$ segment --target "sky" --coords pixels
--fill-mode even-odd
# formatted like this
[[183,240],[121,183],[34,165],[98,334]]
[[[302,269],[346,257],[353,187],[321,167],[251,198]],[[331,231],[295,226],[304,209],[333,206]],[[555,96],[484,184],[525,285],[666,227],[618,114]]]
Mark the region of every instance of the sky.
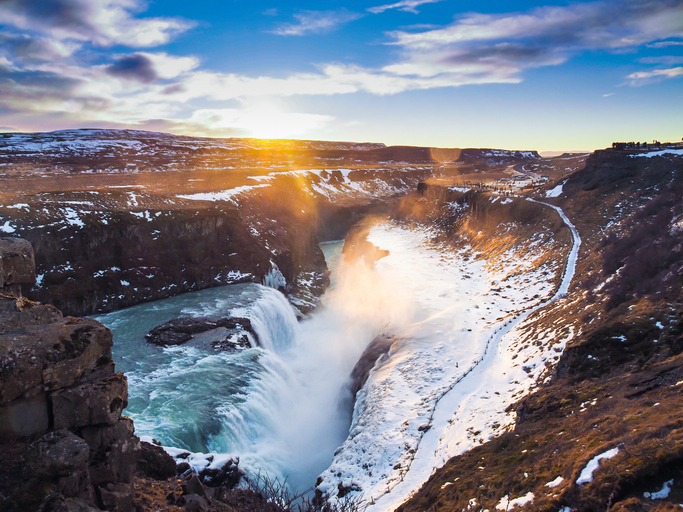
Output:
[[316,139],[443,147],[486,147],[548,151],[592,150],[610,145],[612,141],[680,141],[683,136],[683,0],[545,1],[400,0],[292,1],[288,2],[181,0],[0,0],[0,132],[18,131],[29,132],[81,128],[114,128],[146,130],[196,136]]

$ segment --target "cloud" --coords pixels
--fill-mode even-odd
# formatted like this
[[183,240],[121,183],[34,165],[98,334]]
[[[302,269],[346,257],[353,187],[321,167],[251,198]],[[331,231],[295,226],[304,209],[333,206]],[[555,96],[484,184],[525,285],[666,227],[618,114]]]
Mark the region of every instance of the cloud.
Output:
[[[87,95],[80,94],[80,88],[85,82],[82,78],[62,76],[55,73],[40,71],[26,71],[0,62],[0,109],[3,109],[3,122],[9,122],[12,116],[18,114],[25,114],[31,116],[42,115],[64,111],[72,111],[88,103]],[[91,102],[90,107],[95,105]]]
[[199,60],[193,57],[180,57],[170,56],[165,53],[155,53],[139,52],[132,54],[120,56],[113,64],[105,67],[105,73],[113,77],[138,82],[142,84],[150,84],[158,80],[175,78],[199,66]]
[[271,8],[262,12],[263,15],[270,16],[277,16],[278,14],[278,9],[276,8]]
[[193,27],[195,23],[177,18],[165,18],[159,17],[139,18],[135,16],[144,9],[145,3],[141,0],[3,0],[0,4],[0,25],[10,25],[22,30],[46,34],[52,39],[59,41],[73,40],[87,42],[102,47],[108,47],[119,44],[131,47],[148,47],[166,43],[174,36]]
[[[180,22],[174,19],[140,18],[142,0],[0,0],[0,58],[0,123],[29,130],[75,126],[168,126],[176,132],[227,136],[256,130],[258,118],[267,127],[270,114],[274,126],[299,125],[303,131],[324,126],[332,120],[326,116],[262,109],[253,106],[262,101],[299,96],[329,96],[362,92],[380,96],[410,91],[493,83],[515,84],[522,81],[526,70],[536,67],[558,65],[583,52],[632,50],[647,44],[676,43],[670,39],[683,37],[683,7],[680,0],[597,2],[534,9],[528,12],[495,15],[470,13],[441,28],[421,27],[388,33],[394,57],[386,66],[373,68],[350,64],[324,63],[315,72],[291,74],[279,77],[238,74],[201,69],[199,59],[139,49],[143,35],[135,34],[129,41],[117,42],[133,28],[149,28],[148,22]],[[362,15],[345,11],[304,11],[295,16],[297,23],[280,26],[281,35],[299,35],[326,32]],[[661,59],[647,62],[669,68],[630,74],[626,79],[632,86],[678,77],[683,69]],[[174,34],[173,30],[152,30],[147,41],[162,41]],[[135,50],[109,55],[101,47],[119,43]],[[21,25],[39,5],[48,9],[36,14],[35,26],[23,29]]]
[[106,68],[106,72],[110,75],[127,80],[131,80],[143,83],[151,83],[157,81],[159,78],[154,68],[152,61],[146,56],[139,54],[135,54],[122,57]]
[[640,63],[649,64],[656,64],[667,65],[671,66],[683,63],[683,56],[662,56],[658,57],[651,57],[638,59]]
[[558,47],[590,49],[613,49],[637,46],[656,39],[683,35],[683,5],[677,0],[654,1],[626,0],[621,2],[597,2],[571,5],[567,7],[541,7],[524,14],[505,14],[501,15],[471,14],[444,28],[418,33],[394,32],[395,44],[415,50],[427,50],[446,45],[461,45],[471,43],[484,44],[488,41],[504,40],[535,41]]
[[452,73],[471,76],[477,79],[487,76],[494,82],[497,76],[503,81],[519,79],[526,68],[561,64],[580,52],[601,50],[614,51],[635,48],[649,42],[683,35],[683,4],[677,0],[624,0],[619,2],[609,1],[575,4],[564,7],[540,7],[525,13],[497,14],[467,14],[446,27],[418,32],[395,31],[388,34],[393,40],[389,44],[399,47],[403,54],[403,61],[383,68],[395,74],[434,77]]
[[378,14],[391,9],[396,9],[402,11],[418,14],[420,12],[415,8],[421,5],[440,2],[444,0],[403,0],[396,3],[384,5],[368,8],[367,11],[374,14]]
[[200,62],[196,57],[187,57],[173,56],[163,52],[138,52],[138,54],[147,57],[153,64],[156,74],[162,79],[171,79],[185,74],[199,66]]
[[639,86],[668,79],[675,78],[683,76],[683,67],[673,67],[675,68],[662,69],[644,72],[646,71],[632,73],[626,77],[629,84],[633,86]]
[[15,34],[7,32],[0,32],[0,50],[7,56],[20,61],[36,63],[41,62],[52,62],[62,60],[69,57],[80,48],[80,44],[69,42],[64,42],[53,40],[48,38],[31,36],[27,34]]
[[683,46],[683,41],[663,41],[659,42],[656,42],[645,45],[649,48],[664,48],[672,46]]
[[311,34],[317,34],[326,33],[332,31],[338,27],[362,17],[362,14],[352,12],[345,9],[335,11],[303,11],[293,16],[298,22],[282,24],[272,32],[282,36],[301,36]]

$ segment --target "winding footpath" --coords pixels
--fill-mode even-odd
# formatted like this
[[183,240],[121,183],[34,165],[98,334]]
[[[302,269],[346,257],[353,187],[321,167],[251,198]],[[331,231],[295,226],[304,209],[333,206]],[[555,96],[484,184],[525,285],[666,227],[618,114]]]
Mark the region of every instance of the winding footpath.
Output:
[[[366,510],[372,512],[393,511],[404,502],[423,485],[436,470],[452,457],[471,449],[475,443],[467,439],[467,427],[481,422],[482,402],[486,403],[489,412],[504,415],[504,411],[495,410],[497,404],[502,404],[506,397],[510,403],[513,392],[519,392],[519,387],[511,386],[510,378],[506,373],[505,349],[510,338],[514,338],[515,330],[534,312],[549,305],[565,296],[574,277],[581,240],[577,230],[560,207],[528,198],[528,201],[540,203],[555,210],[572,232],[573,244],[566,261],[562,280],[556,292],[550,299],[531,308],[500,325],[492,328],[483,356],[438,399],[431,416],[430,427],[423,435],[408,470],[400,481],[380,496],[364,497],[368,503]],[[500,398],[490,400],[494,393]]]

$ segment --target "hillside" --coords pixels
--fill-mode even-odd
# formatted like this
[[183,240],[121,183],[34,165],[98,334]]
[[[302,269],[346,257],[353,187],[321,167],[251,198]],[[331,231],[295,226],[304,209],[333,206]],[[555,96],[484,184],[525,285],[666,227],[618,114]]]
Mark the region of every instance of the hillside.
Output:
[[568,177],[558,197],[546,199],[560,205],[575,222],[583,241],[577,265],[577,276],[566,297],[534,314],[523,342],[539,343],[544,330],[572,330],[575,334],[552,369],[552,378],[510,408],[517,414],[514,428],[452,459],[436,472],[418,493],[398,510],[557,510],[570,511],[615,510],[674,510],[683,497],[681,399],[679,387],[683,378],[683,312],[681,290],[683,271],[680,218],[683,213],[681,157],[673,154],[650,157],[603,150],[589,157],[585,168]]

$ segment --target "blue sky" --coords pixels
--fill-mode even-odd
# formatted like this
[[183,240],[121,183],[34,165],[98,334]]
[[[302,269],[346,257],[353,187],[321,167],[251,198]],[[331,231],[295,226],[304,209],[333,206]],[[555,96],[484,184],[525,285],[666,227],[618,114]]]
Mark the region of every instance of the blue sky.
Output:
[[82,127],[132,128],[202,136],[246,136],[384,142],[388,144],[552,150],[585,150],[608,146],[613,140],[681,140],[683,132],[683,0],[662,0],[473,2],[462,0],[335,1],[254,2],[186,0],[0,0],[0,131],[44,131]]

